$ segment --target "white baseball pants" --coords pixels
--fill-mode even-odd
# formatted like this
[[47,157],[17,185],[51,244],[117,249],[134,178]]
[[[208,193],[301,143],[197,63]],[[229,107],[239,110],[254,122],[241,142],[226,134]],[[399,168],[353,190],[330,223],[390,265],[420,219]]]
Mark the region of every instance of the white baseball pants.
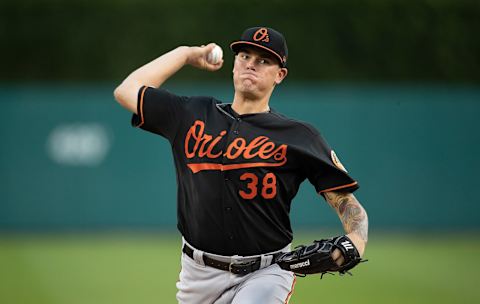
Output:
[[[246,275],[237,275],[229,272],[204,265],[202,257],[203,252],[195,249],[194,254],[195,260],[182,253],[181,262],[182,268],[180,274],[179,280],[176,285],[178,290],[176,297],[180,304],[272,304],[288,303],[293,291],[295,283],[295,276],[292,272],[281,269],[276,263],[265,267]],[[232,260],[232,257],[227,257],[209,254],[210,257],[222,260],[226,262]],[[240,262],[246,262],[250,257],[241,257],[235,256],[234,259]],[[289,247],[284,250],[290,250]]]

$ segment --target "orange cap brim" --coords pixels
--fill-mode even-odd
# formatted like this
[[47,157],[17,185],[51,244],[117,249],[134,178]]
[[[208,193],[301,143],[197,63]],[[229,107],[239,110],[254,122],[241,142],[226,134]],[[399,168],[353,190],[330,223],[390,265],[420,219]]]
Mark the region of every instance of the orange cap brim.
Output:
[[241,44],[252,45],[268,51],[269,52],[273,54],[278,58],[281,63],[283,67],[285,67],[285,63],[282,57],[276,52],[269,48],[262,45],[247,41],[236,41],[230,44],[230,49],[235,52],[234,46],[243,45]]

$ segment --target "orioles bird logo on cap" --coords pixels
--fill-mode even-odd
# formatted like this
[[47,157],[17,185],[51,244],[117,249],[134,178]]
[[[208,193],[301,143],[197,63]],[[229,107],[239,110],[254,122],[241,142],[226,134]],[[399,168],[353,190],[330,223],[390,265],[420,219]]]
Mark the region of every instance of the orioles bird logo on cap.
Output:
[[268,31],[266,28],[260,28],[254,33],[253,38],[254,41],[262,41],[267,43],[269,42],[269,38]]

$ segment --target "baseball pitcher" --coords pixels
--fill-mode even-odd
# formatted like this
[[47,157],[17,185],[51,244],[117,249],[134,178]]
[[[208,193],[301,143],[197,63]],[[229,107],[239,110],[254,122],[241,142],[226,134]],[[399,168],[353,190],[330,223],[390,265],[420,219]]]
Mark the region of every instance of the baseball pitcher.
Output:
[[[244,31],[240,39],[229,45],[235,56],[233,71],[234,96],[232,102],[224,102],[208,96],[181,96],[161,88],[164,82],[186,65],[213,72],[221,69],[223,62],[213,43],[203,46],[180,46],[132,72],[114,91],[115,98],[121,105],[133,113],[132,122],[134,126],[164,137],[171,145],[176,169],[178,189],[178,227],[183,239],[180,277],[177,283],[177,299],[179,303],[191,304],[196,303],[288,303],[293,291],[296,275],[333,272],[346,273],[361,261],[367,241],[368,220],[366,212],[352,193],[358,188],[357,182],[351,178],[321,134],[310,124],[288,118],[270,107],[270,98],[273,91],[287,76],[288,49],[284,36],[273,28],[255,27]],[[302,182],[307,179],[336,211],[344,227],[345,235],[319,240],[292,250],[290,246],[293,238],[289,216],[291,204]]]

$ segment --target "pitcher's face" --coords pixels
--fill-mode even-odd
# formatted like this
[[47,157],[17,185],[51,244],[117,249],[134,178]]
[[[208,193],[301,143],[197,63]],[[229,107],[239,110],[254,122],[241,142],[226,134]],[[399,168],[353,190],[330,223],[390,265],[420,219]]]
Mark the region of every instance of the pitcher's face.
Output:
[[287,68],[281,68],[276,58],[268,52],[254,47],[247,47],[238,52],[235,58],[233,72],[233,77],[235,89],[238,92],[253,97],[260,98],[266,94],[271,93],[275,85],[280,83],[287,75]]

